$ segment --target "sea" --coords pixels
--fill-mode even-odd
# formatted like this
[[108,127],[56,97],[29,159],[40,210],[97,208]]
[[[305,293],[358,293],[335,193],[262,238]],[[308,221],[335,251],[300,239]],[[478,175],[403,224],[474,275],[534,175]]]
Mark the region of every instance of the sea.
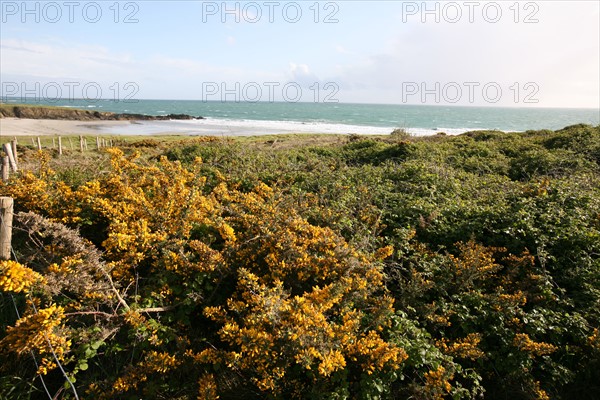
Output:
[[143,121],[121,126],[108,126],[99,128],[103,133],[118,134],[147,134],[172,133],[196,135],[213,134],[266,134],[289,133],[386,134],[400,128],[415,136],[434,135],[442,132],[453,135],[475,130],[496,130],[506,132],[517,132],[544,129],[556,130],[571,125],[580,123],[600,125],[600,110],[591,108],[586,109],[572,108],[531,108],[443,106],[437,105],[350,104],[346,103],[234,102],[179,100],[132,100],[128,101],[76,99],[42,101],[38,98],[34,100],[19,98],[2,98],[3,103],[25,103],[121,113],[131,113],[152,115],[185,114],[204,118],[192,120]]

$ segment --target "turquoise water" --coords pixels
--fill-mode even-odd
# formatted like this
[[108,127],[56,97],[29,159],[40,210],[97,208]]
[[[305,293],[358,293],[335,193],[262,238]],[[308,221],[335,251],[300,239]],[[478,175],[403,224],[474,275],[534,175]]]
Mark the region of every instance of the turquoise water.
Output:
[[[290,129],[301,124],[308,124],[315,128],[335,126],[342,131],[344,127],[351,126],[353,132],[363,130],[367,133],[377,133],[397,128],[404,128],[415,134],[434,134],[438,132],[457,133],[479,129],[495,129],[503,131],[523,131],[531,129],[558,129],[577,123],[600,125],[600,109],[518,108],[430,106],[420,105],[392,105],[325,103],[212,102],[177,100],[137,100],[128,102],[124,101],[102,100],[92,102],[88,100],[62,100],[44,103],[37,100],[27,103],[82,108],[92,110],[155,115],[176,114],[186,114],[208,118],[211,122],[219,124],[250,123],[254,121],[262,121],[257,126],[267,126],[272,129]],[[23,99],[4,99],[5,102],[24,103]]]

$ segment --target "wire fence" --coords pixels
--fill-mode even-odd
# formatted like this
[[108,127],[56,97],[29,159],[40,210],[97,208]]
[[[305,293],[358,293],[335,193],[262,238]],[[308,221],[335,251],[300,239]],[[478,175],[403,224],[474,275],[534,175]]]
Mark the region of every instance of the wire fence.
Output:
[[[79,400],[79,396],[73,382],[69,377],[67,371],[60,361],[51,342],[48,337],[47,333],[43,333],[47,344],[57,365],[61,372],[63,377],[70,387],[76,400]],[[0,212],[0,232],[8,231],[12,231],[12,222],[6,217],[4,212]],[[50,400],[56,399],[56,396],[52,396],[44,379],[44,376],[40,373],[38,376],[46,394]],[[21,319],[21,314],[19,311],[15,297],[11,292],[10,296],[16,313],[17,319]],[[10,247],[10,254],[15,262],[19,262],[17,254],[11,242]],[[38,310],[30,294],[27,294],[28,297],[31,303],[34,314],[38,314]],[[30,350],[30,354],[37,369],[39,370],[39,364],[33,350]]]

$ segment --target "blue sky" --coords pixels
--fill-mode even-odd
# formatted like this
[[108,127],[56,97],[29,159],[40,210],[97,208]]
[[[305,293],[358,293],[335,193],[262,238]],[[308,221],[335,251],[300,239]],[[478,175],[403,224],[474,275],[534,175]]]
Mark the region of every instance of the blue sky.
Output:
[[101,93],[103,98],[234,100],[281,100],[299,93],[302,101],[332,101],[367,103],[445,104],[487,106],[600,107],[600,2],[596,1],[455,1],[295,1],[217,2],[185,1],[32,1],[26,2],[1,0],[0,43],[0,78],[2,95],[52,97],[60,90],[62,96],[86,97]]

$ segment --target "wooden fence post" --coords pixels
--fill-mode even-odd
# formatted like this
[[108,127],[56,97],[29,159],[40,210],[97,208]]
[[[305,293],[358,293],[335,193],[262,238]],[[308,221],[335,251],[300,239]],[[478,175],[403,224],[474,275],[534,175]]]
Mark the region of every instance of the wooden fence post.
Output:
[[2,179],[5,183],[6,182],[9,180],[9,168],[10,170],[9,163],[9,158],[8,156],[4,156],[3,158],[2,156]]
[[13,216],[13,210],[14,200],[10,197],[0,197],[0,260],[9,260],[11,255],[12,226]]
[[42,150],[41,141],[39,135],[37,138],[37,146],[38,150]]
[[4,143],[3,148],[7,156],[8,156],[11,168],[16,172],[17,170],[17,164],[12,151],[12,147],[10,143]]
[[14,159],[16,164],[18,165],[18,161],[17,146],[18,143],[16,137],[11,141],[11,142]]
[[79,136],[80,142],[80,150],[83,154],[84,151],[83,135],[82,137],[82,135]]
[[61,136],[58,136],[58,151],[59,155],[62,155],[63,153],[62,144],[62,140]]

